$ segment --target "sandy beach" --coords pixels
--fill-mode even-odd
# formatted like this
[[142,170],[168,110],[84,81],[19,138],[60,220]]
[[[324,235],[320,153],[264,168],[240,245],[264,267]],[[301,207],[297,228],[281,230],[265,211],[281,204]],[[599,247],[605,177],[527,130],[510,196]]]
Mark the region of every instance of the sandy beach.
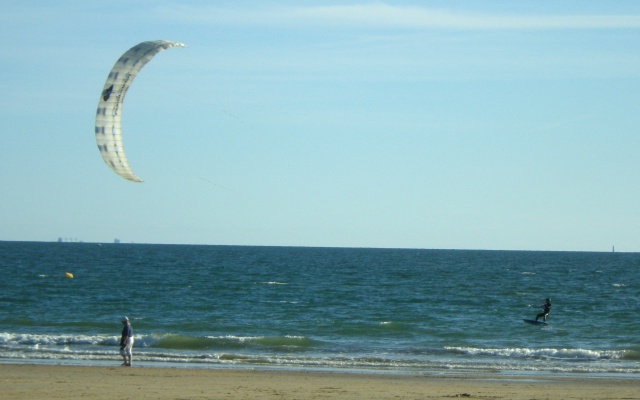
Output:
[[382,374],[353,374],[349,373],[252,370],[211,370],[189,369],[22,365],[0,365],[0,398],[13,400],[60,399],[181,399],[265,399],[450,399],[454,398],[475,399],[512,399],[516,400],[549,399],[640,399],[640,381],[632,379],[612,379],[569,377],[446,376],[413,376]]

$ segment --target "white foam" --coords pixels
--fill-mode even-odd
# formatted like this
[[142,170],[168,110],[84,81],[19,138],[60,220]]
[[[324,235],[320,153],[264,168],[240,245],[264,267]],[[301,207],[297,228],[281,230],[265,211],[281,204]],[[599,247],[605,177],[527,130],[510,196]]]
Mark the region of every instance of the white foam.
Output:
[[503,357],[552,359],[573,360],[588,360],[619,359],[626,353],[622,350],[600,350],[578,349],[568,349],[542,348],[538,349],[524,348],[484,348],[462,347],[445,347],[445,349],[465,354],[474,355],[497,356]]

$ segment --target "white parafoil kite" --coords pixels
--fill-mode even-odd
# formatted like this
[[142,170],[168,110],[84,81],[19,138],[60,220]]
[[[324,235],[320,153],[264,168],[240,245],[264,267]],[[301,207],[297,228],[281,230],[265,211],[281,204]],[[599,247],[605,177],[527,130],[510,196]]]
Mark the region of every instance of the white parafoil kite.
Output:
[[120,176],[134,182],[143,182],[131,170],[124,152],[121,134],[121,117],[124,98],[127,90],[140,70],[158,53],[172,47],[187,47],[182,43],[160,40],[155,41],[145,41],[131,48],[122,55],[115,64],[109,74],[100,97],[97,109],[95,125],[95,135],[98,148],[103,159],[108,166]]

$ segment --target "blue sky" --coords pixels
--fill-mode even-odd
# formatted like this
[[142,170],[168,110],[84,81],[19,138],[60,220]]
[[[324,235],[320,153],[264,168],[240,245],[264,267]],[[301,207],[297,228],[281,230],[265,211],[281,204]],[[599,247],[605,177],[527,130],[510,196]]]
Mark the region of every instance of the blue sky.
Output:
[[[640,112],[640,1],[305,1],[55,1],[4,1],[0,16],[4,39],[0,45],[0,117],[3,122],[0,132],[0,240],[55,241],[58,237],[93,242],[182,243],[204,244],[599,251],[640,251]],[[94,140],[95,108],[108,72],[121,53],[143,40],[176,40],[189,46],[160,53],[141,71],[126,96],[123,115],[123,141],[132,170],[146,182],[133,184],[112,173],[101,159]]]

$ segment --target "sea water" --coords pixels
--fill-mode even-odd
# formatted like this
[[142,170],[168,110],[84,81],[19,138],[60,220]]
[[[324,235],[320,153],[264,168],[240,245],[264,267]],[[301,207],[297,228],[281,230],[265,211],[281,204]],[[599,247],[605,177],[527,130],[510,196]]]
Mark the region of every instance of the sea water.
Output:
[[[640,318],[640,254],[616,253],[429,250],[119,244],[0,242],[0,362],[99,365],[120,365],[119,344],[122,316],[129,316],[135,333],[134,364],[196,368],[275,368],[431,374],[480,373],[546,373],[636,376],[640,373]],[[534,319],[546,297],[550,297],[554,306],[544,328],[523,323],[524,318]]]

